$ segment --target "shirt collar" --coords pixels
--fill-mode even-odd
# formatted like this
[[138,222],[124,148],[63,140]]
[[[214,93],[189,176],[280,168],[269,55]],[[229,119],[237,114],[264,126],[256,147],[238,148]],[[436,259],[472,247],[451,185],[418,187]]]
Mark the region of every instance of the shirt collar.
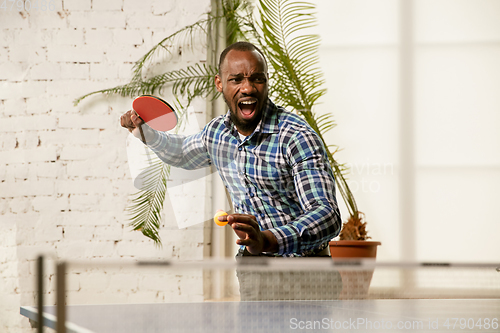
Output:
[[[278,109],[276,105],[269,99],[268,99],[264,108],[261,120],[260,121],[251,136],[256,132],[265,133],[275,133],[279,132]],[[230,119],[230,111],[228,110],[224,118],[224,122],[225,126],[229,129],[232,134],[235,130],[234,125]]]

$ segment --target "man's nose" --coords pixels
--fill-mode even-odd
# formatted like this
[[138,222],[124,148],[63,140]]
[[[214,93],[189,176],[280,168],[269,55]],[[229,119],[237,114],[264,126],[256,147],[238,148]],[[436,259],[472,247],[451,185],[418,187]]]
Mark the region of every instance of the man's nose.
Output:
[[241,92],[247,94],[253,93],[255,91],[255,87],[252,81],[248,78],[244,78],[242,81],[241,86]]

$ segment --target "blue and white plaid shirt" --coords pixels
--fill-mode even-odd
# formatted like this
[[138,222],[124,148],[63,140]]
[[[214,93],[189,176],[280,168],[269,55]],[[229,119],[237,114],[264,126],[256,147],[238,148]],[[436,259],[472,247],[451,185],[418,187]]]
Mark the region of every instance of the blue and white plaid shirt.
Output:
[[201,132],[188,136],[177,135],[154,131],[154,138],[148,142],[148,146],[166,163],[179,168],[192,169],[207,167],[213,163],[230,194],[236,213],[255,215],[262,230],[270,230],[278,240],[278,255],[285,256],[304,255],[319,248],[324,248],[328,241],[337,236],[341,228],[341,219],[335,195],[335,180],[323,144],[314,130],[300,117],[276,106],[269,99],[261,120],[253,133],[242,141],[228,114],[215,118],[207,124]]

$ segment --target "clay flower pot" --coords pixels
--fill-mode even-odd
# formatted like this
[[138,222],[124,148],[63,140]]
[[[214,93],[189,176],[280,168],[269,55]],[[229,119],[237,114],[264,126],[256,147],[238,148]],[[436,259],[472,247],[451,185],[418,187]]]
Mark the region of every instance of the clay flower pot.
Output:
[[[366,299],[373,274],[374,269],[369,269],[361,270],[341,270],[340,273],[342,280],[343,288],[338,298],[342,300],[353,299]],[[373,241],[331,241],[329,243],[331,256],[333,259],[340,258],[373,258],[375,261],[378,246],[382,243]]]
[[331,256],[333,258],[376,258],[377,246],[381,245],[381,242],[372,241],[350,240],[340,240],[338,241],[330,241],[329,244]]

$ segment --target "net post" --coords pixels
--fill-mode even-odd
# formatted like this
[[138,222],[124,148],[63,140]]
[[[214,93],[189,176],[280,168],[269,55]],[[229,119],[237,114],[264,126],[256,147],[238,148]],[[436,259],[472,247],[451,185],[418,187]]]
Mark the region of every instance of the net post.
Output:
[[43,333],[44,320],[43,313],[44,298],[43,293],[43,286],[44,260],[43,255],[40,255],[37,259],[37,286],[38,296],[37,300],[38,314],[38,320],[37,333]]
[[56,277],[56,281],[57,313],[57,323],[56,327],[58,333],[66,333],[66,329],[65,325],[66,319],[65,294],[66,286],[65,276],[66,270],[66,262],[61,262],[57,264]]

